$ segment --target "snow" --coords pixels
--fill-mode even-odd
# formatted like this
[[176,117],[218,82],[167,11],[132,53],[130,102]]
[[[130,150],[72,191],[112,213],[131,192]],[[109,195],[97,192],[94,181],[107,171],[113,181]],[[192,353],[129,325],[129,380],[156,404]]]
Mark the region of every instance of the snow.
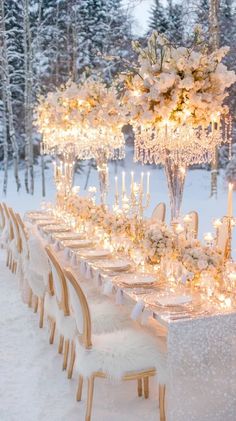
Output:
[[[211,175],[210,171],[200,170],[189,170],[187,173],[183,201],[182,212],[184,214],[195,209],[199,214],[199,235],[201,239],[204,233],[213,230],[212,225],[213,218],[219,218],[226,214],[227,210],[227,183],[225,177],[225,173],[222,169],[218,178],[218,197],[210,197],[210,193]],[[117,174],[119,181],[119,187],[121,190],[121,183],[122,171],[126,171],[126,184],[129,185],[130,181],[130,172],[134,170],[135,176],[135,181],[140,181],[140,177],[142,170],[145,175],[148,170],[151,174],[150,180],[151,202],[149,207],[145,212],[148,217],[152,212],[156,204],[163,201],[167,204],[167,222],[170,218],[168,193],[165,174],[163,170],[149,165],[144,166],[133,162],[133,153],[131,149],[127,148],[126,157],[125,161],[112,162],[109,164],[110,184],[108,199],[109,204],[114,204],[114,179]],[[16,210],[22,213],[30,209],[37,209],[42,201],[49,201],[53,202],[55,198],[55,191],[54,184],[52,180],[52,168],[46,169],[46,197],[42,199],[41,188],[41,178],[40,169],[35,167],[35,196],[26,195],[23,185],[19,193],[16,192],[15,183],[13,177],[13,173],[9,171],[9,179],[8,192],[6,197],[0,194],[0,200],[5,201]],[[88,167],[85,164],[83,174],[76,174],[75,178],[74,185],[80,185],[82,195],[86,195],[85,187]],[[99,192],[97,171],[92,169],[90,174],[88,186],[96,186]],[[236,194],[234,194],[234,210],[236,210]],[[24,173],[20,174],[22,181]],[[3,189],[0,184],[0,191]]]
[[[21,300],[16,279],[5,266],[5,257],[4,252],[0,250],[0,265],[1,269],[0,284],[0,317],[1,321],[0,338],[0,397],[0,421],[75,421],[84,419],[85,407],[85,393],[81,403],[75,402],[76,384],[76,379],[68,380],[65,372],[61,371],[62,359],[57,352],[57,340],[55,345],[49,346],[47,328],[38,329],[38,315],[33,313]],[[153,421],[157,419],[158,413],[156,397],[157,388],[153,380],[151,384],[151,398],[146,401],[142,398],[138,398],[136,392],[136,384],[129,382],[122,384],[108,385],[107,381],[97,379],[95,391],[93,419],[97,421],[117,421],[123,418],[128,421]],[[218,198],[209,198],[210,188],[210,172],[199,170],[188,171],[183,203],[183,213],[194,209],[198,211],[200,216],[200,235],[210,230],[213,217],[220,217],[226,213],[227,199],[227,185],[225,181],[223,172],[219,175]],[[151,167],[146,168],[132,162],[131,152],[128,152],[125,163],[120,162],[117,168],[117,173],[120,178],[123,170],[128,173],[134,169],[138,180],[142,171],[151,170],[151,206],[146,214],[150,214],[157,202],[163,201],[168,203],[168,196],[165,176],[163,170]],[[29,209],[37,209],[42,201],[40,169],[35,168],[35,193],[33,197],[25,193],[23,188],[17,194],[13,177],[13,171],[9,172],[9,183],[7,196],[0,197],[16,210],[22,212]],[[53,201],[55,197],[55,189],[52,182],[52,171],[50,167],[46,173],[47,201]],[[109,194],[109,203],[113,200],[114,179],[116,167],[113,162],[110,166],[110,178],[111,190]],[[76,175],[75,184],[80,184],[82,195],[87,173],[86,169],[82,175]],[[96,170],[91,170],[89,185],[98,185]],[[234,209],[236,209],[236,203],[234,198]],[[21,175],[23,180],[23,171]]]
[[[0,421],[76,421],[84,419],[85,409],[85,399],[86,395],[84,390],[82,403],[76,402],[75,397],[77,384],[76,376],[71,380],[67,380],[66,373],[62,371],[62,356],[57,353],[57,339],[54,345],[49,345],[47,328],[38,329],[38,315],[33,313],[21,300],[16,279],[5,266],[5,253],[1,250],[0,257],[1,276],[0,281],[0,317],[1,321],[0,338],[0,397]],[[99,379],[95,383],[95,388],[93,417],[94,421],[119,421],[123,418],[128,421],[153,421],[158,419],[157,388],[155,381],[151,379],[150,399],[146,400],[137,397],[135,382],[126,382],[110,385],[107,380]]]

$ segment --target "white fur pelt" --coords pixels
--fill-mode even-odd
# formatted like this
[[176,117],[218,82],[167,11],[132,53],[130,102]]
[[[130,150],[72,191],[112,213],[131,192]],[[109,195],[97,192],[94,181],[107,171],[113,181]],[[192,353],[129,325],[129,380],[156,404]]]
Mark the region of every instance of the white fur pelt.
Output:
[[98,302],[90,300],[90,308],[92,324],[92,329],[95,334],[99,334],[107,332],[113,332],[119,329],[125,328],[130,326],[132,322],[130,321],[130,317],[122,307],[117,306],[113,303],[108,301],[110,299],[106,299],[102,302]]
[[55,320],[57,319],[58,311],[59,311],[56,299],[56,297],[55,295],[51,296],[48,292],[45,293],[44,304],[44,309],[45,315],[46,315],[54,319]]
[[86,378],[94,372],[100,371],[104,373],[111,379],[116,381],[121,380],[125,373],[156,368],[157,372],[159,383],[166,383],[166,341],[162,338],[156,338],[150,335],[145,331],[134,328],[129,328],[111,333],[107,333],[99,335],[93,335],[92,339],[93,347],[88,350],[81,345],[77,339],[76,344],[76,368],[79,374]]
[[49,275],[51,271],[47,255],[45,251],[45,245],[43,241],[38,234],[34,233],[31,233],[28,241],[29,253],[29,265],[28,269],[33,272],[35,273],[42,278],[45,286],[49,285],[48,284],[48,281]]
[[1,233],[0,238],[0,247],[2,248],[6,248],[9,242],[10,234],[10,229],[9,222],[7,221],[4,228]]
[[22,263],[23,274],[24,280],[31,288],[34,294],[39,297],[43,298],[45,293],[48,282],[50,272],[50,268],[47,256],[44,247],[44,243],[40,237],[35,229],[31,229],[31,231],[29,234],[28,246],[29,252],[29,257],[23,256]]
[[77,333],[76,323],[74,317],[72,316],[65,316],[63,312],[64,311],[62,311],[58,309],[57,313],[56,322],[56,328],[59,334],[63,335],[65,340],[70,339],[68,340],[73,340],[75,337]]

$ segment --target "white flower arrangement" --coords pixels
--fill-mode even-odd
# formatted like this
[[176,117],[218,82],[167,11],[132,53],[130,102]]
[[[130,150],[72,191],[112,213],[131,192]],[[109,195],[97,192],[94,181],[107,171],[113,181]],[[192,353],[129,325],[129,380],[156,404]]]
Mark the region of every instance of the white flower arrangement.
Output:
[[188,271],[195,273],[199,273],[205,270],[215,272],[221,267],[222,263],[222,255],[220,251],[214,248],[207,247],[201,246],[200,242],[195,244],[189,244],[183,248],[182,253],[182,260],[184,265]]
[[74,144],[78,156],[83,159],[94,157],[94,152],[98,149],[106,149],[108,158],[113,154],[114,149],[121,150],[121,158],[124,154],[124,137],[121,129],[125,122],[121,104],[118,98],[115,86],[108,87],[100,80],[94,80],[91,76],[80,84],[76,84],[70,80],[56,91],[52,93],[48,93],[46,97],[39,97],[39,103],[36,112],[36,124],[43,138],[47,151],[56,147],[63,147],[68,144]]
[[119,212],[108,212],[104,221],[104,228],[108,231],[117,235],[123,235],[125,236],[130,235],[131,231],[131,224],[132,222],[130,218],[121,211]]
[[92,199],[87,197],[77,196],[70,196],[67,202],[67,205],[71,208],[73,213],[81,219],[84,220],[89,220],[91,217],[91,213],[95,206]]
[[139,53],[137,71],[126,78],[126,91],[124,97],[124,102],[130,114],[132,121],[147,125],[156,125],[168,122],[176,126],[185,125],[207,127],[212,120],[219,120],[219,116],[227,112],[227,108],[222,104],[227,95],[226,88],[230,87],[236,80],[235,71],[229,71],[222,61],[229,49],[225,46],[213,52],[205,50],[196,50],[196,45],[190,48],[182,47],[173,47],[165,37],[154,32],[149,39],[147,48],[142,48],[138,42],[134,43],[134,48]]
[[152,260],[159,260],[162,256],[168,255],[172,253],[174,244],[173,243],[173,235],[169,228],[165,225],[154,224],[146,228],[144,239],[143,242],[143,246],[147,253],[147,257],[148,257]]

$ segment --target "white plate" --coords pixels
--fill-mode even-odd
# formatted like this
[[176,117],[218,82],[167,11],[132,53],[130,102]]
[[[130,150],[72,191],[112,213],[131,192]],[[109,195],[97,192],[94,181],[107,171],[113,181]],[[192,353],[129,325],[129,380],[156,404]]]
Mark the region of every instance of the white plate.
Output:
[[106,257],[110,255],[111,255],[111,251],[107,249],[97,249],[93,250],[89,250],[79,253],[81,254],[85,257],[90,258],[99,258]]
[[36,223],[37,226],[41,227],[49,225],[58,225],[58,220],[54,219],[44,219],[46,220],[39,219],[41,220],[37,220]]
[[69,233],[59,233],[55,235],[56,239],[63,241],[66,240],[78,240],[82,239],[84,235],[83,234],[71,232],[72,233],[67,232]]
[[51,225],[47,225],[42,227],[43,231],[47,232],[47,233],[51,232],[49,233],[58,232],[65,232],[70,231],[70,228],[66,226],[62,225],[57,225],[49,224]]
[[117,271],[124,270],[125,270],[129,268],[131,264],[130,261],[123,259],[106,259],[108,260],[103,260],[100,262],[96,263],[96,266],[102,269],[108,269]]
[[27,214],[26,212],[26,217],[30,218],[28,219],[37,220],[46,220],[50,218],[50,215],[41,213],[37,213],[33,214],[35,213],[30,214],[32,213]]
[[66,240],[62,242],[64,246],[70,248],[79,248],[88,247],[93,245],[93,241],[84,239],[80,239],[76,240]]
[[167,296],[160,296],[156,299],[156,303],[157,305],[166,306],[175,306],[188,304],[192,302],[192,297],[189,295],[169,295]]
[[141,284],[139,285],[146,284],[152,284],[157,281],[155,276],[142,273],[129,273],[131,274],[126,274],[117,276],[116,279],[117,281],[122,283],[123,284],[131,285],[134,284]]

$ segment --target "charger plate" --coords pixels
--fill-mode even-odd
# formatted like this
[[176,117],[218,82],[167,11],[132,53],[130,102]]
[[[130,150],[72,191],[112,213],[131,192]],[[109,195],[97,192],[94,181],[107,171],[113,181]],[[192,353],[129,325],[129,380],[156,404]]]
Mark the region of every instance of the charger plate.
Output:
[[107,259],[101,260],[98,262],[96,262],[95,266],[101,269],[108,270],[121,271],[129,269],[131,265],[131,263],[129,260],[123,259],[119,259],[115,258],[117,259]]
[[156,277],[153,275],[151,275],[143,273],[130,273],[126,274],[123,274],[115,277],[113,281],[117,282],[120,286],[132,288],[141,287],[146,287],[150,288],[152,286],[156,285],[157,281]]

